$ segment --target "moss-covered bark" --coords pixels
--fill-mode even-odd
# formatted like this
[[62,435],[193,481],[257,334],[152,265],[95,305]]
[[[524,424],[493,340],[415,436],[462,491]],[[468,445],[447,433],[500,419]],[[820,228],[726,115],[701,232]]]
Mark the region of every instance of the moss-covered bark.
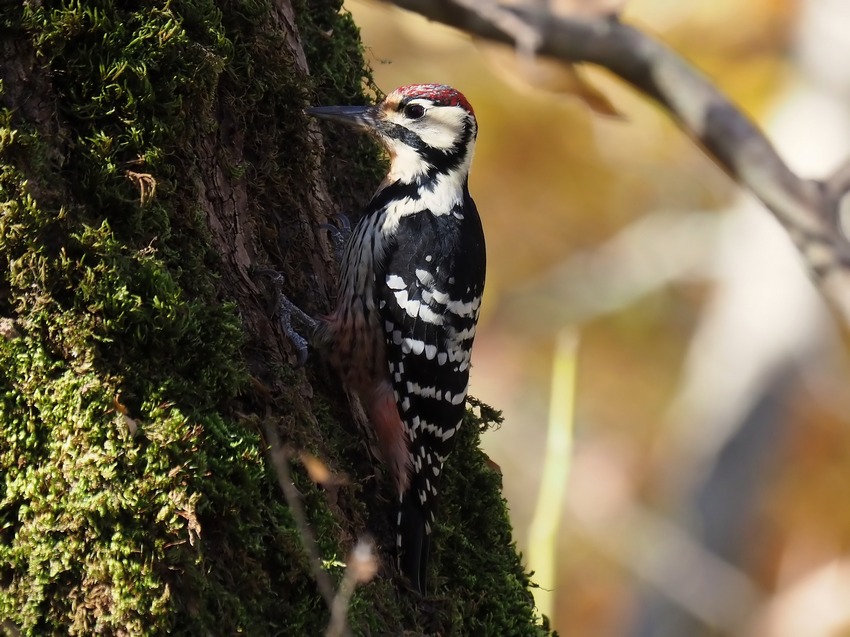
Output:
[[[251,268],[270,265],[285,273],[289,293],[310,310],[327,309],[334,273],[328,245],[317,226],[337,209],[355,209],[376,184],[381,163],[369,142],[338,131],[320,131],[300,113],[308,103],[362,103],[367,86],[357,29],[335,1],[318,0],[155,0],[136,2],[45,0],[0,8],[0,464],[0,616],[27,635],[320,635],[328,621],[293,522],[264,456],[260,423],[273,422],[289,445],[310,450],[352,481],[335,493],[323,492],[297,466],[294,477],[327,563],[339,563],[357,535],[369,529],[388,547],[389,491],[363,442],[338,384],[317,361],[306,370],[292,370],[288,348],[271,315],[272,293]],[[513,547],[497,475],[487,467],[477,445],[479,429],[494,418],[472,416],[449,463],[434,574],[436,596],[423,605],[395,588],[390,567],[355,595],[350,618],[354,634],[539,635],[525,574]]]

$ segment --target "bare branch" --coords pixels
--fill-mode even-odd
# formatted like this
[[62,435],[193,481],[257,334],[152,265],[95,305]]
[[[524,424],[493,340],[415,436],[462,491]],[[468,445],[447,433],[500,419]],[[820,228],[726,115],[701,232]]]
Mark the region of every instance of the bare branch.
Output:
[[826,181],[827,190],[836,197],[840,197],[846,194],[850,191],[850,159],[847,159]]
[[[273,424],[266,422],[263,427],[269,447],[269,452],[280,486],[294,519],[303,544],[308,556],[315,581],[331,612],[331,619],[325,635],[329,637],[351,637],[351,632],[346,619],[352,596],[358,584],[370,581],[376,575],[378,564],[374,542],[370,537],[361,537],[350,554],[342,581],[335,594],[332,579],[323,568],[321,556],[313,533],[307,521],[298,491],[292,483],[288,450],[282,446]],[[320,461],[313,459],[314,464]]]
[[537,29],[527,23],[518,15],[494,2],[482,2],[478,0],[454,0],[456,4],[479,16],[513,39],[519,53],[525,55],[534,56],[540,44],[540,36]]
[[850,230],[850,159],[847,159],[825,182],[825,193],[828,198],[836,217],[833,222],[842,230],[845,237],[850,236],[849,228]]
[[377,571],[377,559],[375,555],[374,541],[368,537],[359,539],[349,558],[345,573],[332,606],[332,616],[324,637],[340,637],[346,633],[347,628],[347,615],[351,598],[358,584],[371,581]]
[[606,68],[661,104],[728,174],[758,197],[783,225],[812,272],[822,292],[840,314],[845,324],[850,325],[850,245],[840,227],[839,206],[850,188],[850,168],[845,167],[826,183],[801,178],[790,170],[761,131],[705,77],[679,55],[655,39],[611,16],[595,17],[566,17],[553,15],[543,7],[498,6],[486,14],[469,8],[466,0],[391,0],[396,5],[482,38],[512,44],[516,35],[502,30],[489,16],[497,10],[511,11],[539,34],[537,53],[570,62],[589,62]]
[[[290,468],[286,450],[282,446],[278,435],[273,424],[267,422],[264,426],[264,430],[269,447],[269,453],[282,491],[295,521],[300,536],[309,560],[313,575],[320,592],[327,604],[329,609],[333,609],[335,596],[333,583],[328,573],[323,569],[321,557],[314,535],[307,521],[306,515],[300,499],[300,495],[292,482]],[[339,635],[350,636],[350,632],[345,626]]]

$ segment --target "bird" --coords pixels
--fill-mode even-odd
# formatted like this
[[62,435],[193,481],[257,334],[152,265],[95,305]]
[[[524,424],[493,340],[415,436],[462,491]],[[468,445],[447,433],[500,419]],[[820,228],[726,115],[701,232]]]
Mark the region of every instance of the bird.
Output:
[[397,491],[396,538],[397,563],[411,590],[425,595],[427,569],[443,467],[464,416],[469,380],[471,353],[485,285],[486,249],[481,219],[467,185],[479,126],[473,108],[461,92],[443,84],[411,84],[395,89],[377,104],[364,106],[321,106],[304,109],[310,116],[357,127],[375,136],[389,154],[389,169],[350,234],[343,250],[335,308],[316,321],[310,344],[326,353],[346,386],[358,396],[375,431],[379,449]]

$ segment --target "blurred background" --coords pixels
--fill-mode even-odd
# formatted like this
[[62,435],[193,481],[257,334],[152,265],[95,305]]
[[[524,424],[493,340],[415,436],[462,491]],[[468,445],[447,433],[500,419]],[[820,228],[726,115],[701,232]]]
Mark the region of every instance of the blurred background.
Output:
[[[471,394],[504,411],[504,426],[485,435],[484,449],[501,470],[519,547],[540,586],[535,599],[563,637],[743,635],[757,637],[850,637],[850,402],[845,338],[813,291],[785,235],[765,209],[734,185],[654,104],[599,69],[581,69],[586,86],[560,66],[518,62],[512,50],[482,43],[381,2],[345,0],[360,28],[377,84],[386,92],[403,83],[448,83],[463,91],[475,108],[481,129],[470,183],[488,238],[488,287],[475,348]],[[836,0],[630,0],[623,18],[656,35],[694,63],[766,130],[792,168],[805,176],[825,176],[850,153],[850,2]],[[592,11],[621,4],[607,0],[553,0],[553,11]]]

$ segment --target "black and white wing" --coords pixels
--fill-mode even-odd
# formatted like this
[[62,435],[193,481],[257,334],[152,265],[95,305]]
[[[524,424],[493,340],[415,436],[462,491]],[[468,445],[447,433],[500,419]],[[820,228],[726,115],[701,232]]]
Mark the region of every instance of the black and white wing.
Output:
[[402,217],[378,276],[378,307],[386,338],[388,365],[399,413],[409,441],[411,470],[409,488],[401,496],[398,523],[397,547],[402,570],[420,592],[424,591],[429,545],[443,464],[453,445],[453,438],[463,418],[469,378],[471,351],[483,292],[486,264],[483,232],[474,204],[467,194],[467,201],[450,213],[436,216],[428,212]]

